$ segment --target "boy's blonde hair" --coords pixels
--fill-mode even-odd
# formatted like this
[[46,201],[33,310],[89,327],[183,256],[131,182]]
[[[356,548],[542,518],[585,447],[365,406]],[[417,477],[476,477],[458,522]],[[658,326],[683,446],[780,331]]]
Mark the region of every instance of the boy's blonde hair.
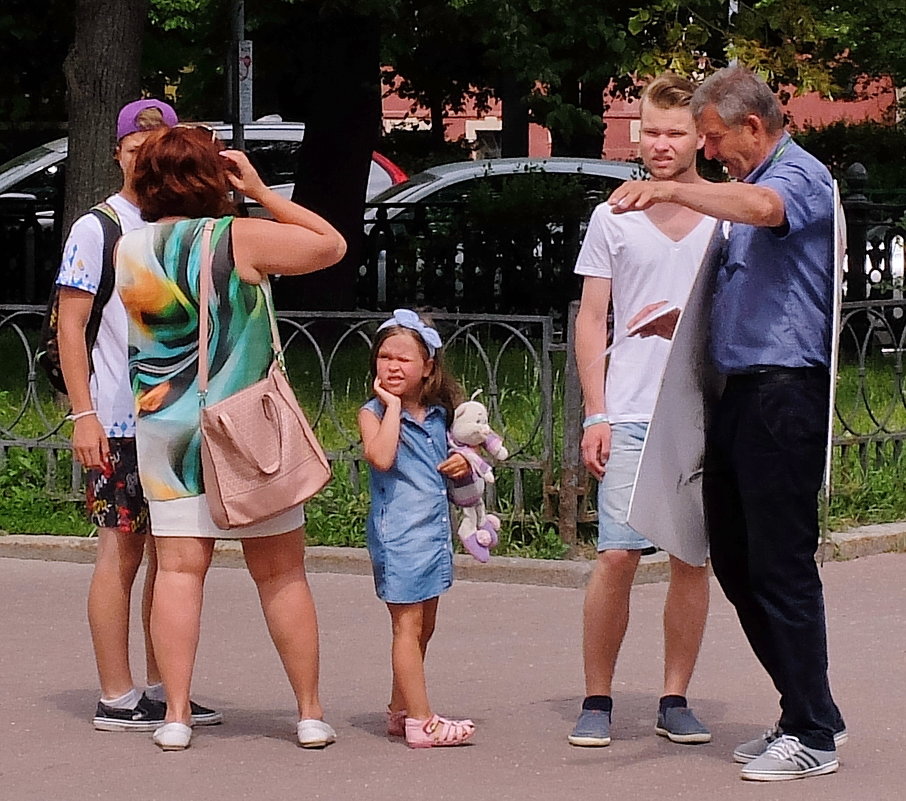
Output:
[[642,95],[640,110],[648,103],[657,108],[664,110],[676,108],[689,108],[696,87],[691,81],[672,72],[664,72],[653,79],[645,88]]
[[146,108],[139,112],[135,118],[135,126],[138,132],[143,132],[166,126],[161,110],[157,108]]

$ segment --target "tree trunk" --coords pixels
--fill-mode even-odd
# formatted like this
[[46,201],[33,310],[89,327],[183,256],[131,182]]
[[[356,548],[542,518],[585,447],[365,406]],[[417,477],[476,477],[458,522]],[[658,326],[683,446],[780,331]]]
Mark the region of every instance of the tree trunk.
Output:
[[[587,122],[577,116],[575,125],[571,131],[565,131],[551,128],[551,156],[583,157],[597,159],[602,157],[604,142],[603,125],[599,128],[592,128]],[[602,120],[604,111],[603,86],[600,82],[581,82],[577,79],[566,79],[560,91],[565,102],[587,112],[595,119]]]
[[445,110],[443,102],[441,98],[441,91],[439,88],[431,95],[430,106],[431,132],[431,139],[433,147],[438,151],[442,150],[445,144]]
[[74,40],[63,64],[67,87],[67,108],[69,120],[69,151],[63,219],[59,230],[66,232],[75,218],[119,186],[122,177],[114,160],[116,116],[121,106],[140,96],[140,65],[143,35],[148,11],[148,0],[76,0]]
[[313,67],[316,76],[304,119],[306,130],[299,156],[292,199],[320,214],[339,230],[347,240],[347,254],[338,265],[311,275],[280,279],[278,293],[281,306],[297,309],[353,309],[356,304],[356,283],[362,255],[364,205],[372,154],[379,137],[381,116],[379,73],[379,36],[373,19],[346,16],[341,18],[314,18],[308,36],[313,47],[304,55]]
[[603,118],[605,109],[604,96],[605,85],[602,81],[587,81],[582,82],[580,98],[580,107],[591,114],[598,120],[602,120],[600,129],[589,131],[582,135],[577,143],[577,151],[576,155],[591,158],[603,158],[605,125]]
[[528,108],[525,99],[529,91],[529,87],[509,76],[502,78],[498,93],[502,106],[501,156],[506,157],[523,157],[528,155],[529,141],[529,134],[528,130],[529,120]]

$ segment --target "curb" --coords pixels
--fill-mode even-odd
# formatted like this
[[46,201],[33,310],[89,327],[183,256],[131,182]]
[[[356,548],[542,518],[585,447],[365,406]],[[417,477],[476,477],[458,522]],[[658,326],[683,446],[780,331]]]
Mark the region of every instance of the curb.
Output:
[[[595,560],[550,560],[513,557],[493,557],[483,566],[467,555],[457,554],[453,556],[455,577],[459,580],[574,588],[584,587]],[[883,553],[906,552],[906,520],[894,523],[870,525],[830,534],[827,544],[819,548],[818,559],[824,554],[825,561],[843,561]],[[0,533],[0,558],[29,559],[83,563],[94,563],[97,538],[47,535],[7,535]],[[371,575],[371,567],[365,548],[311,546],[306,549],[306,564],[308,572]],[[642,584],[664,581],[669,577],[669,562],[666,553],[660,552],[642,558],[633,583]],[[221,539],[216,543],[212,565],[219,567],[244,567],[240,542]]]

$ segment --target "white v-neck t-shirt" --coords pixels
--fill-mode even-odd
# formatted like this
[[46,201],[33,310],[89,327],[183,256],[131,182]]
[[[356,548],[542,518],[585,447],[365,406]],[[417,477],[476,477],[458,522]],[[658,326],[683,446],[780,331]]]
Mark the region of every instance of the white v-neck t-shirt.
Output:
[[[593,213],[575,267],[576,274],[589,277],[611,279],[611,296],[614,332],[624,332],[629,320],[647,305],[665,300],[680,307],[684,306],[714,230],[716,219],[706,216],[682,239],[675,241],[660,230],[644,212],[614,214],[607,203],[598,206]],[[610,353],[605,382],[605,403],[611,422],[650,422],[671,343],[658,336],[644,338],[633,335],[621,341]],[[607,348],[602,332],[601,353]]]

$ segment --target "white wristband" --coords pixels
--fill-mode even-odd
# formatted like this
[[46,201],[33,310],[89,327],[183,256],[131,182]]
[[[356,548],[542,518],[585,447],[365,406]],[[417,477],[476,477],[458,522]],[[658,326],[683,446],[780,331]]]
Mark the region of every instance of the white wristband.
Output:
[[97,410],[91,409],[78,413],[70,414],[66,415],[65,419],[69,421],[76,421],[83,418],[90,416],[97,416]]
[[587,416],[584,420],[582,425],[583,429],[587,429],[595,425],[603,423],[610,423],[609,416],[605,413],[599,413]]

